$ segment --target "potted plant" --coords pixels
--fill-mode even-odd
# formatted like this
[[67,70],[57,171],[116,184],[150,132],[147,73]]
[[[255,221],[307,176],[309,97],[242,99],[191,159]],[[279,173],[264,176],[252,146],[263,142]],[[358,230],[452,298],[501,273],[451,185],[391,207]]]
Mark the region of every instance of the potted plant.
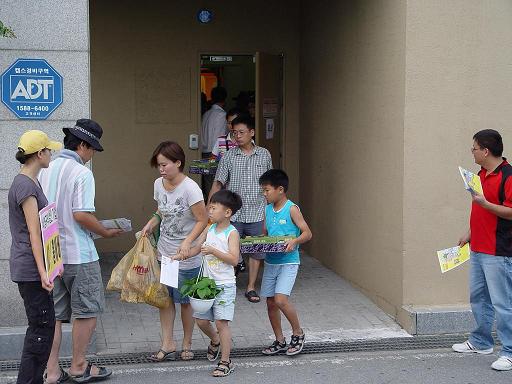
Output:
[[188,296],[193,310],[198,313],[205,313],[212,307],[216,296],[223,290],[218,288],[214,280],[208,277],[202,275],[203,269],[202,267],[199,274],[196,278],[185,280],[179,292],[184,296]]

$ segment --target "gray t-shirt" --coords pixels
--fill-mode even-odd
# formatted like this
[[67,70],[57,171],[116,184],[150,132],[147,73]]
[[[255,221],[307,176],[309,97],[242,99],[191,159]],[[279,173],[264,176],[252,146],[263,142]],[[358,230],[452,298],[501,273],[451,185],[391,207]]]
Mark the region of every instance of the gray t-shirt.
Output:
[[[160,237],[158,243],[158,250],[160,255],[171,257],[175,255],[183,240],[188,236],[195,226],[197,221],[192,213],[191,206],[203,200],[202,192],[196,182],[187,177],[172,191],[168,191],[164,188],[162,176],[154,182],[154,198],[158,204],[158,208],[162,216],[162,221],[160,225]],[[196,268],[200,266],[201,262],[201,258],[198,254],[184,261],[180,261],[179,268],[185,270]]]
[[12,241],[10,253],[10,266],[11,280],[15,282],[34,281],[40,281],[40,277],[33,254],[30,241],[29,233],[23,209],[21,205],[29,196],[33,196],[37,199],[38,211],[46,206],[48,202],[40,186],[33,181],[30,177],[19,173],[14,179],[8,193],[9,217],[9,222]]

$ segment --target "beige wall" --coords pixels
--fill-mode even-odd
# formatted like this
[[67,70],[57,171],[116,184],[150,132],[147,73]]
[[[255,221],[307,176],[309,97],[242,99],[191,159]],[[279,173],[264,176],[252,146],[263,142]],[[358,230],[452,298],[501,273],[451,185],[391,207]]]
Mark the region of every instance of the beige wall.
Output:
[[[286,54],[285,79],[286,123],[285,163],[292,180],[291,195],[298,199],[298,150],[299,130],[298,107],[298,86],[299,12],[294,1],[260,1],[257,8],[252,1],[151,1],[146,3],[132,0],[123,2],[90,0],[91,34],[91,61],[92,117],[100,122],[105,130],[103,142],[106,152],[97,155],[93,164],[97,185],[97,208],[99,217],[131,216],[135,228],[140,228],[155,209],[152,193],[153,183],[158,174],[148,166],[148,160],[155,146],[161,141],[171,139],[187,146],[189,133],[199,133],[200,121],[198,105],[199,53],[253,53],[260,51]],[[131,236],[113,240],[102,240],[98,242],[102,251],[114,251],[125,250],[133,244]],[[206,6],[214,12],[215,21],[208,25],[200,25],[196,20],[196,11]],[[187,150],[187,160],[200,157],[199,152]]]
[[304,2],[301,21],[301,160],[300,166],[302,207],[314,231],[314,238],[308,249],[315,257],[360,288],[389,313],[395,314],[402,302],[402,225],[403,145],[404,76],[405,70],[405,3],[401,1],[354,1]]
[[461,185],[457,170],[458,164],[477,171],[469,150],[474,132],[484,128],[495,128],[502,132],[505,142],[505,156],[512,145],[510,101],[512,97],[512,52],[508,48],[512,42],[512,4],[508,1],[362,1],[318,3],[304,1],[301,20],[301,193],[303,210],[310,220],[316,236],[308,248],[313,255],[364,291],[374,301],[407,326],[402,306],[454,305],[467,303],[467,265],[442,276],[434,250],[455,245],[459,237],[467,228],[470,200]]
[[509,105],[512,98],[512,36],[512,3],[506,0],[408,1],[407,12],[405,133],[404,214],[404,304],[424,305],[465,303],[468,299],[467,289],[468,265],[441,276],[433,250],[455,245],[461,234],[467,229],[471,197],[463,189],[457,171],[458,164],[477,171],[470,152],[473,133],[484,128],[498,129],[504,135],[505,155],[512,153],[512,110]]

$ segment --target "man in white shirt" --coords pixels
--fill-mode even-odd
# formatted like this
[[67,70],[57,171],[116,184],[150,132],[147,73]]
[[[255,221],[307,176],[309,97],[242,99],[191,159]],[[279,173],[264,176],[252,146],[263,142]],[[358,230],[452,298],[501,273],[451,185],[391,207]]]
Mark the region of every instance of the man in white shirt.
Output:
[[[224,109],[227,93],[225,88],[219,86],[212,89],[211,93],[212,107],[206,112],[204,114],[202,118],[201,143],[202,158],[209,158],[213,155],[211,153],[218,137],[227,134],[226,113]],[[202,175],[202,188],[204,196],[207,197],[211,188],[213,181],[214,175]]]

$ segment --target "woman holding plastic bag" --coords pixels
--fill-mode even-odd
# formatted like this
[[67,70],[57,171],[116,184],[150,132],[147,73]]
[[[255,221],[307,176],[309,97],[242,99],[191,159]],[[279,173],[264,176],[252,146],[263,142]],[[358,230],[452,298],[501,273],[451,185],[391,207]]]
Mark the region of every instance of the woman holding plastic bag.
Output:
[[184,333],[181,356],[181,360],[191,360],[194,356],[191,347],[194,322],[188,297],[184,297],[178,292],[184,280],[198,276],[202,256],[189,254],[192,244],[199,236],[207,224],[207,214],[201,189],[195,182],[184,174],[185,156],[183,149],[175,142],[167,141],[159,144],[154,151],[150,161],[152,167],[158,168],[161,176],[154,183],[154,197],[159,207],[142,230],[142,235],[149,235],[157,228],[161,229],[157,246],[159,259],[163,257],[170,257],[180,262],[178,284],[178,288],[168,287],[171,304],[168,308],[159,309],[162,332],[162,344],[160,350],[149,358],[156,362],[176,359],[176,345],[173,334],[174,321],[176,313],[174,304],[178,302],[181,306],[181,317]]

